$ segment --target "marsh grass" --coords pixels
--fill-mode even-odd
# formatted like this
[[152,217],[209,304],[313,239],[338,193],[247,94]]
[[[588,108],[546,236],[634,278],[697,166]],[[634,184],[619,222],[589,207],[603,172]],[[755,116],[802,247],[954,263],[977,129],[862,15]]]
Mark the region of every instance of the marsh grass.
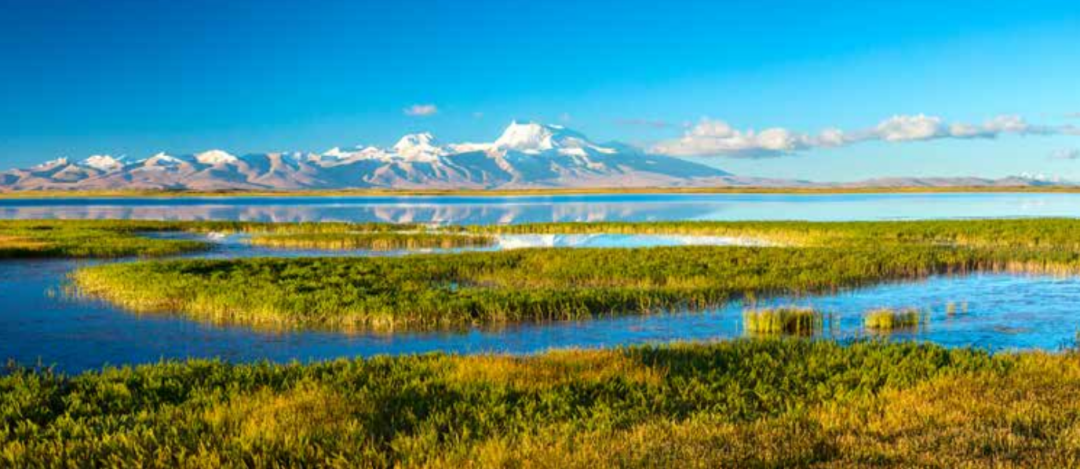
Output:
[[821,330],[824,318],[822,313],[811,308],[804,308],[788,306],[784,307],[757,309],[749,309],[743,312],[743,323],[746,331],[752,334],[764,334],[813,335]]
[[337,248],[404,249],[485,245],[491,243],[490,236],[471,236],[431,233],[427,226],[412,224],[357,223],[276,223],[213,221],[74,220],[0,220],[0,259],[29,258],[88,258],[159,257],[212,249],[212,243],[194,240],[156,238],[148,234],[165,232],[220,233],[247,233],[260,240],[260,244],[286,248]]
[[827,292],[899,278],[921,278],[940,270],[968,269],[978,261],[970,252],[953,250],[914,250],[902,253],[879,249],[787,249],[700,246],[635,249],[552,249],[424,255],[390,258],[315,258],[299,259],[185,260],[115,264],[78,269],[71,278],[82,291],[140,312],[176,311],[205,320],[275,328],[306,327],[343,329],[393,329],[457,327],[462,325],[579,319],[603,316],[650,313],[684,309],[701,310],[748,297]]
[[336,233],[259,234],[251,236],[250,241],[252,245],[284,249],[305,249],[350,250],[359,249],[379,251],[433,249],[447,249],[491,246],[496,242],[492,236],[480,235],[438,233],[366,232]]
[[0,376],[0,466],[9,467],[900,467],[1075,467],[1080,457],[1076,403],[1080,401],[1080,360],[1076,354],[998,354],[909,343],[857,342],[845,345],[824,341],[768,339],[702,344],[678,344],[591,351],[556,351],[529,357],[426,355],[331,361],[307,364],[242,364],[197,360],[101,370],[72,376],[14,366]]
[[210,247],[198,241],[148,238],[145,233],[170,231],[246,233],[285,244],[400,247],[483,243],[498,233],[652,233],[729,236],[768,240],[772,247],[707,246],[606,250],[541,249],[531,253],[463,253],[450,256],[401,259],[188,261],[155,265],[130,264],[82,269],[73,278],[88,292],[141,312],[174,311],[213,321],[286,328],[376,329],[435,328],[524,321],[543,321],[714,307],[736,299],[839,291],[880,282],[985,271],[1035,272],[1068,275],[1080,268],[1080,221],[1055,219],[836,223],[766,222],[564,223],[474,227],[438,227],[368,223],[294,223],[101,221],[0,221],[0,257],[87,257],[162,256]]
[[[75,272],[72,278],[83,291],[140,312],[174,311],[207,321],[273,328],[315,327],[342,330],[392,330],[445,328],[527,321],[551,321],[717,307],[734,300],[834,292],[887,281],[922,279],[932,275],[961,275],[976,272],[1015,272],[1069,274],[1080,271],[1080,249],[1075,248],[1080,222],[1065,220],[997,220],[893,223],[817,223],[791,222],[612,224],[547,224],[499,227],[447,227],[431,235],[467,233],[484,236],[501,232],[609,231],[719,234],[787,240],[782,247],[694,246],[628,249],[543,249],[502,252],[471,252],[376,259],[251,259],[224,261],[191,260],[89,267]],[[298,229],[346,231],[347,225],[307,226]],[[294,228],[276,227],[284,234]]]
[[864,325],[867,329],[886,332],[901,329],[913,329],[926,324],[925,315],[917,309],[913,308],[894,309],[890,308],[879,308],[867,312],[864,317]]
[[0,221],[0,259],[35,258],[111,258],[135,256],[144,257],[157,257],[208,249],[208,244],[191,240],[150,239],[139,234],[143,231],[151,231],[167,225],[150,222],[45,221],[10,221]]

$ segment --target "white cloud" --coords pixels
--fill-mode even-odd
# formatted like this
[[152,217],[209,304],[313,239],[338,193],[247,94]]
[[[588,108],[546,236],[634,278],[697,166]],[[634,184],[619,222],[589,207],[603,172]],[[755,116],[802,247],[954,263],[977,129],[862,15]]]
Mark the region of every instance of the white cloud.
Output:
[[883,121],[876,126],[872,135],[881,140],[892,142],[914,141],[927,140],[941,137],[944,131],[941,118],[921,114],[913,116],[897,115]]
[[657,129],[663,129],[671,126],[672,124],[662,120],[653,120],[637,118],[625,118],[623,119],[618,119],[614,122],[618,125],[640,127],[647,127]]
[[1031,125],[1019,116],[1011,115],[998,116],[981,124],[947,123],[938,116],[918,115],[896,115],[882,121],[875,126],[850,132],[834,128],[826,129],[815,135],[782,128],[770,128],[759,131],[734,129],[726,121],[704,119],[687,130],[682,137],[658,143],[651,150],[655,152],[675,156],[721,156],[758,158],[780,156],[817,148],[835,148],[861,142],[874,141],[893,143],[924,141],[949,138],[962,139],[992,139],[1004,134],[1027,135],[1080,135],[1080,129],[1073,125],[1051,126],[1039,126]]
[[726,121],[704,119],[687,131],[682,138],[659,143],[652,150],[656,152],[676,156],[724,155],[749,158],[776,156],[808,148],[814,145],[815,139],[804,134],[798,134],[783,128],[768,128],[759,132],[752,129],[744,131],[732,128]]
[[405,115],[417,117],[425,117],[434,115],[439,112],[437,106],[433,104],[415,104],[404,109],[403,111]]
[[1051,154],[1051,159],[1071,160],[1075,160],[1080,159],[1080,149],[1066,149],[1056,151]]

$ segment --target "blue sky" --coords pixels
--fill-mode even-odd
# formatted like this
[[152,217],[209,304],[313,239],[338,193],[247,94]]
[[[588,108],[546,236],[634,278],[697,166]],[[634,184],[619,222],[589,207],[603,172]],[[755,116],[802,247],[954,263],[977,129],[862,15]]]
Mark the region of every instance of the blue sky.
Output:
[[[726,1],[328,1],[101,1],[5,0],[0,22],[0,166],[23,166],[59,156],[78,158],[97,153],[143,157],[162,150],[180,154],[220,147],[236,153],[287,150],[320,151],[335,145],[389,144],[408,131],[431,131],[444,141],[491,141],[511,119],[563,123],[600,141],[620,140],[702,161],[740,174],[823,180],[847,180],[884,176],[1002,176],[1027,172],[1080,180],[1080,118],[1080,51],[1080,6],[1074,1]],[[414,104],[434,113],[404,113]],[[841,130],[841,138],[826,138],[825,129]]]

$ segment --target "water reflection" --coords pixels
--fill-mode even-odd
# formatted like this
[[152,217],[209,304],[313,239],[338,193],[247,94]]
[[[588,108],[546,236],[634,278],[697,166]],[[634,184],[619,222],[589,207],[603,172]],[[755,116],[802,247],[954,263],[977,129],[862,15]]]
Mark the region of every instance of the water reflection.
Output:
[[0,199],[0,218],[226,220],[293,222],[302,221],[370,221],[403,223],[412,222],[447,224],[506,224],[527,222],[705,220],[855,220],[1020,217],[1080,217],[1080,194],[841,194],[819,195],[767,194],[698,194],[668,195],[648,194],[618,195],[598,195],[523,197],[253,197],[159,199],[134,198],[112,199]]

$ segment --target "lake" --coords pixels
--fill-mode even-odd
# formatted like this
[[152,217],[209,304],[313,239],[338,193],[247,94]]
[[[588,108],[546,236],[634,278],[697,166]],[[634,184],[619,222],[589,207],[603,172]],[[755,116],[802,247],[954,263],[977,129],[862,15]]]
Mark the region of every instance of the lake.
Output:
[[1080,194],[988,193],[928,193],[924,194],[682,194],[620,194],[484,197],[230,197],[198,198],[0,199],[0,219],[34,219],[45,218],[78,219],[228,220],[288,222],[305,221],[339,221],[456,224],[499,224],[541,222],[600,221],[755,220],[803,220],[826,221],[939,219],[1022,217],[1080,217]]
[[[70,372],[115,365],[146,363],[166,358],[213,357],[238,361],[266,360],[285,361],[441,351],[451,353],[528,353],[563,347],[607,347],[677,340],[715,340],[743,336],[742,303],[702,312],[686,312],[438,332],[386,334],[346,334],[306,331],[271,333],[240,327],[213,326],[170,315],[134,315],[98,301],[70,298],[62,293],[69,272],[89,260],[0,261],[0,356],[26,364],[43,363]],[[960,194],[726,195],[609,195],[530,197],[412,197],[23,200],[0,200],[1,218],[98,218],[293,221],[378,221],[477,224],[561,221],[736,220],[866,220],[944,218],[1080,216],[1080,194]],[[916,282],[894,283],[819,296],[769,299],[756,305],[811,305],[830,314],[823,336],[844,340],[868,335],[862,328],[862,313],[876,307],[920,307],[930,320],[926,327],[890,335],[892,339],[930,341],[949,346],[975,346],[993,350],[1024,349],[1053,350],[1074,345],[1080,320],[1080,278],[984,274],[959,277],[935,277]],[[618,248],[680,244],[755,245],[755,240],[648,235],[523,235],[503,237],[493,249],[540,247],[599,247]],[[401,255],[405,253],[283,251],[247,246],[241,236],[218,240],[215,250],[194,256],[220,258],[274,255]]]

